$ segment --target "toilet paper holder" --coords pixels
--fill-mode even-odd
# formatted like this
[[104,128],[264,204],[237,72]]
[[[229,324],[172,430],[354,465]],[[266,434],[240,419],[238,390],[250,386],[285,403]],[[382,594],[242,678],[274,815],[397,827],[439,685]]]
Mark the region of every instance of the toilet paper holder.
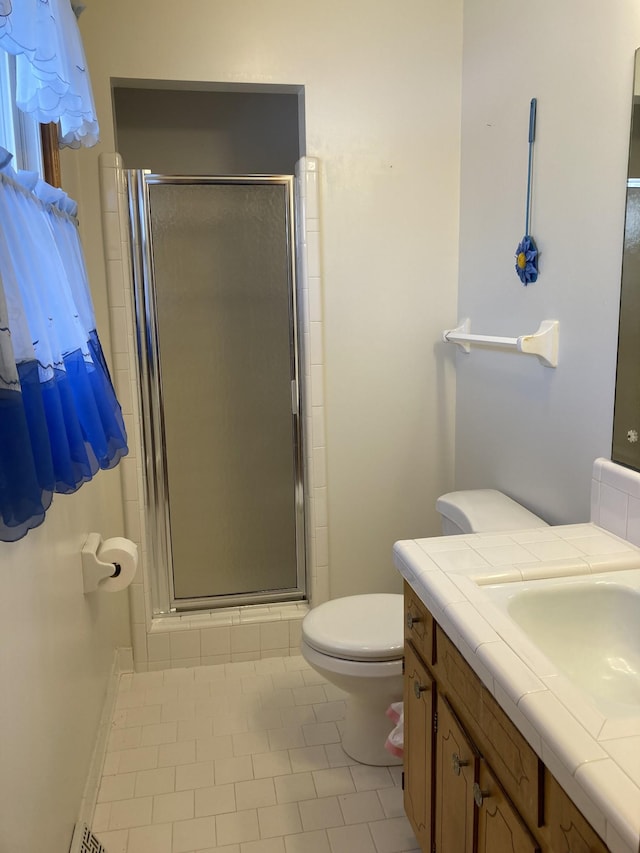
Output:
[[85,594],[97,591],[101,582],[111,578],[117,578],[121,572],[121,565],[116,562],[106,562],[100,559],[98,554],[103,544],[102,536],[97,533],[89,533],[81,551],[84,590]]

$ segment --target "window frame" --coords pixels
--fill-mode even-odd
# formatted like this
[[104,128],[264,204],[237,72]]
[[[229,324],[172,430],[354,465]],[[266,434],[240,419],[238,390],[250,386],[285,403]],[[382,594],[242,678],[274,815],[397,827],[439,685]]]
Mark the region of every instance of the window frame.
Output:
[[41,125],[17,108],[15,101],[15,57],[0,48],[0,143],[6,146],[15,156],[15,164],[17,169],[26,169],[38,172],[50,185],[61,187],[61,174],[57,127],[56,123]]

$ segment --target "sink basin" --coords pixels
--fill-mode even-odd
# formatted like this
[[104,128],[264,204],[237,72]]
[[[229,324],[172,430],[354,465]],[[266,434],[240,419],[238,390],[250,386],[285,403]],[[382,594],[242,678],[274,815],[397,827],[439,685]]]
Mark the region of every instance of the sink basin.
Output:
[[534,581],[495,587],[491,598],[563,674],[601,703],[640,707],[640,571],[619,573],[629,577],[630,584],[618,576],[614,579],[607,575]]

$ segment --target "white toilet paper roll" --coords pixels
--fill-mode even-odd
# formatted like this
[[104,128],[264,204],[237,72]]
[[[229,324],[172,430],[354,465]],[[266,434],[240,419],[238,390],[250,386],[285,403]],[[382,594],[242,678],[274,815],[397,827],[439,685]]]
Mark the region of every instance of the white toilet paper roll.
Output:
[[138,560],[138,549],[135,543],[123,537],[114,537],[104,541],[96,556],[101,562],[114,564],[114,576],[106,578],[99,583],[98,590],[108,592],[117,592],[129,586],[135,577]]

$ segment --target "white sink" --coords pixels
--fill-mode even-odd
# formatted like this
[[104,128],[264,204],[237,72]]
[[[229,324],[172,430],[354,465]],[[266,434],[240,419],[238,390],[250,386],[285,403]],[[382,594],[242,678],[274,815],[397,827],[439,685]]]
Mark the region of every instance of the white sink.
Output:
[[608,711],[617,714],[636,713],[640,707],[640,569],[579,577],[545,579],[483,587],[490,599],[563,674],[592,697],[598,705],[606,705]]

